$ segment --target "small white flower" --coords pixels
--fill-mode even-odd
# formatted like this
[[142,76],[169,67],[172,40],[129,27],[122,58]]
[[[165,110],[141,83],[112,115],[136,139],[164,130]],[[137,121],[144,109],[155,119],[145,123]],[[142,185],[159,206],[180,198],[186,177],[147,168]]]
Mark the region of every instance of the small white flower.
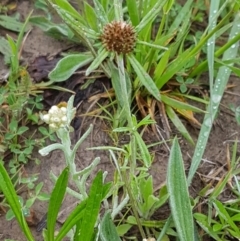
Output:
[[63,114],[66,114],[67,112],[67,108],[65,107],[61,107],[60,109]]
[[67,123],[67,116],[62,116],[61,120],[63,123]]
[[61,122],[60,118],[58,117],[54,117],[56,116],[52,117],[51,121],[55,123],[57,123]]
[[48,114],[43,114],[45,115],[40,115],[40,117],[42,120],[43,121],[47,123],[49,123],[50,117],[50,115]]
[[52,106],[49,111],[48,113],[50,114],[54,114],[58,113],[59,109],[57,106]]
[[50,122],[49,127],[53,129],[57,129],[58,128],[56,124],[55,123],[51,123]]

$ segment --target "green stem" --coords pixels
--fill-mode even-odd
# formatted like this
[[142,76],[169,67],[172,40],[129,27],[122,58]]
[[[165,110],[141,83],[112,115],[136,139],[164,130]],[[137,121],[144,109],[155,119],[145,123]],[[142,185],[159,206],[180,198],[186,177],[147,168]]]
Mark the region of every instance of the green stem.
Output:
[[57,134],[58,136],[61,141],[63,147],[62,150],[64,153],[65,158],[67,166],[69,167],[69,169],[72,179],[75,183],[84,199],[87,198],[87,195],[84,189],[84,185],[81,185],[78,175],[76,175],[77,173],[76,165],[75,163],[75,159],[76,151],[72,150],[71,147],[71,140],[69,132],[69,130],[65,128],[60,128],[57,132]]
[[131,112],[130,108],[129,99],[126,82],[126,78],[125,73],[124,63],[123,56],[118,55],[116,56],[117,60],[117,63],[119,75],[119,79],[121,82],[121,87],[123,98],[125,101],[123,106],[126,117],[127,117],[128,125],[132,130],[133,126],[133,125],[131,117]]
[[[130,184],[133,176],[134,176],[136,165],[136,145],[135,136],[131,134],[130,147],[131,145],[130,166],[130,177],[128,178],[126,174],[126,171],[123,172],[124,176],[125,186],[127,190],[132,208],[134,215],[136,219],[139,230],[141,234],[142,238],[145,238],[145,234],[139,218],[138,212],[136,207],[136,202],[132,193]],[[125,99],[124,106],[123,106],[126,117],[127,117],[128,125],[132,131],[134,129],[134,125],[132,120],[132,116],[129,101],[128,92],[126,84],[126,80],[124,64],[123,56],[117,55],[117,62],[119,73],[119,78],[121,82],[121,86],[123,98]]]
[[161,20],[159,28],[155,39],[155,41],[156,43],[158,39],[159,41],[159,39],[162,34],[166,19],[166,16],[168,15],[164,14],[163,13],[163,18]]
[[122,200],[120,204],[114,209],[113,210],[111,215],[112,219],[114,219],[116,215],[120,213],[120,212],[127,204],[129,200],[129,195],[125,195],[127,196],[123,199],[125,200]]
[[127,190],[129,197],[130,201],[134,216],[135,216],[137,225],[139,229],[140,233],[142,237],[142,239],[146,238],[146,236],[143,229],[138,213],[136,206],[137,206],[136,202],[131,190],[131,185],[129,179],[127,177],[126,171],[124,171],[123,174],[124,179],[125,183],[125,186]]

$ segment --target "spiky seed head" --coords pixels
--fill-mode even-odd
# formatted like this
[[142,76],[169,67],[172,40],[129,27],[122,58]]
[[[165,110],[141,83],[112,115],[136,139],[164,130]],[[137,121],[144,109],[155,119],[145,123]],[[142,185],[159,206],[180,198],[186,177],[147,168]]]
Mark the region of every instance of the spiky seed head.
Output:
[[119,21],[114,21],[104,26],[103,32],[101,36],[101,40],[103,44],[108,51],[115,52],[118,54],[122,54],[120,53],[126,54],[132,52],[136,43],[136,34],[134,30],[133,26],[125,22]]

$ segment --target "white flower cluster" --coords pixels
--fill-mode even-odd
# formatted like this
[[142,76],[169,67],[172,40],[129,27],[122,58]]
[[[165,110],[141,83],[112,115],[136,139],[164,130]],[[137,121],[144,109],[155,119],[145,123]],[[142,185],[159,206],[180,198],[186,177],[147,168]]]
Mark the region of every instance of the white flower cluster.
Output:
[[48,126],[52,129],[56,130],[63,127],[67,126],[68,122],[66,112],[67,114],[67,108],[65,107],[52,106],[48,112],[47,114],[41,115],[41,119],[46,123],[50,125]]

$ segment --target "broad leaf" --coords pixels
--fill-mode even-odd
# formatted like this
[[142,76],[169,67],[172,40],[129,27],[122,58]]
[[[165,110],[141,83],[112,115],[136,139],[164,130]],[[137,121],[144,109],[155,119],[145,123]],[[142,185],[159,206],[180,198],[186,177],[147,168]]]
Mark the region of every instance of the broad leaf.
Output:
[[117,233],[116,227],[114,225],[113,220],[112,222],[110,214],[108,211],[104,216],[102,221],[100,225],[100,236],[102,241],[121,241],[121,240]]
[[167,184],[169,195],[171,211],[175,225],[177,230],[178,236],[181,241],[194,241],[194,228],[192,212],[191,206],[186,177],[185,174],[184,165],[180,148],[176,137],[173,142],[173,145],[171,149],[168,166],[167,175]]
[[59,61],[54,69],[49,73],[49,77],[51,81],[58,82],[60,82],[66,80],[78,69],[90,63],[93,59],[92,55],[86,53],[84,54],[72,54],[68,55]]
[[65,168],[59,177],[52,192],[49,203],[47,218],[47,233],[48,241],[52,241],[54,240],[54,236],[55,226],[59,210],[61,206],[66,190],[68,182],[69,168],[67,168],[69,167]]

